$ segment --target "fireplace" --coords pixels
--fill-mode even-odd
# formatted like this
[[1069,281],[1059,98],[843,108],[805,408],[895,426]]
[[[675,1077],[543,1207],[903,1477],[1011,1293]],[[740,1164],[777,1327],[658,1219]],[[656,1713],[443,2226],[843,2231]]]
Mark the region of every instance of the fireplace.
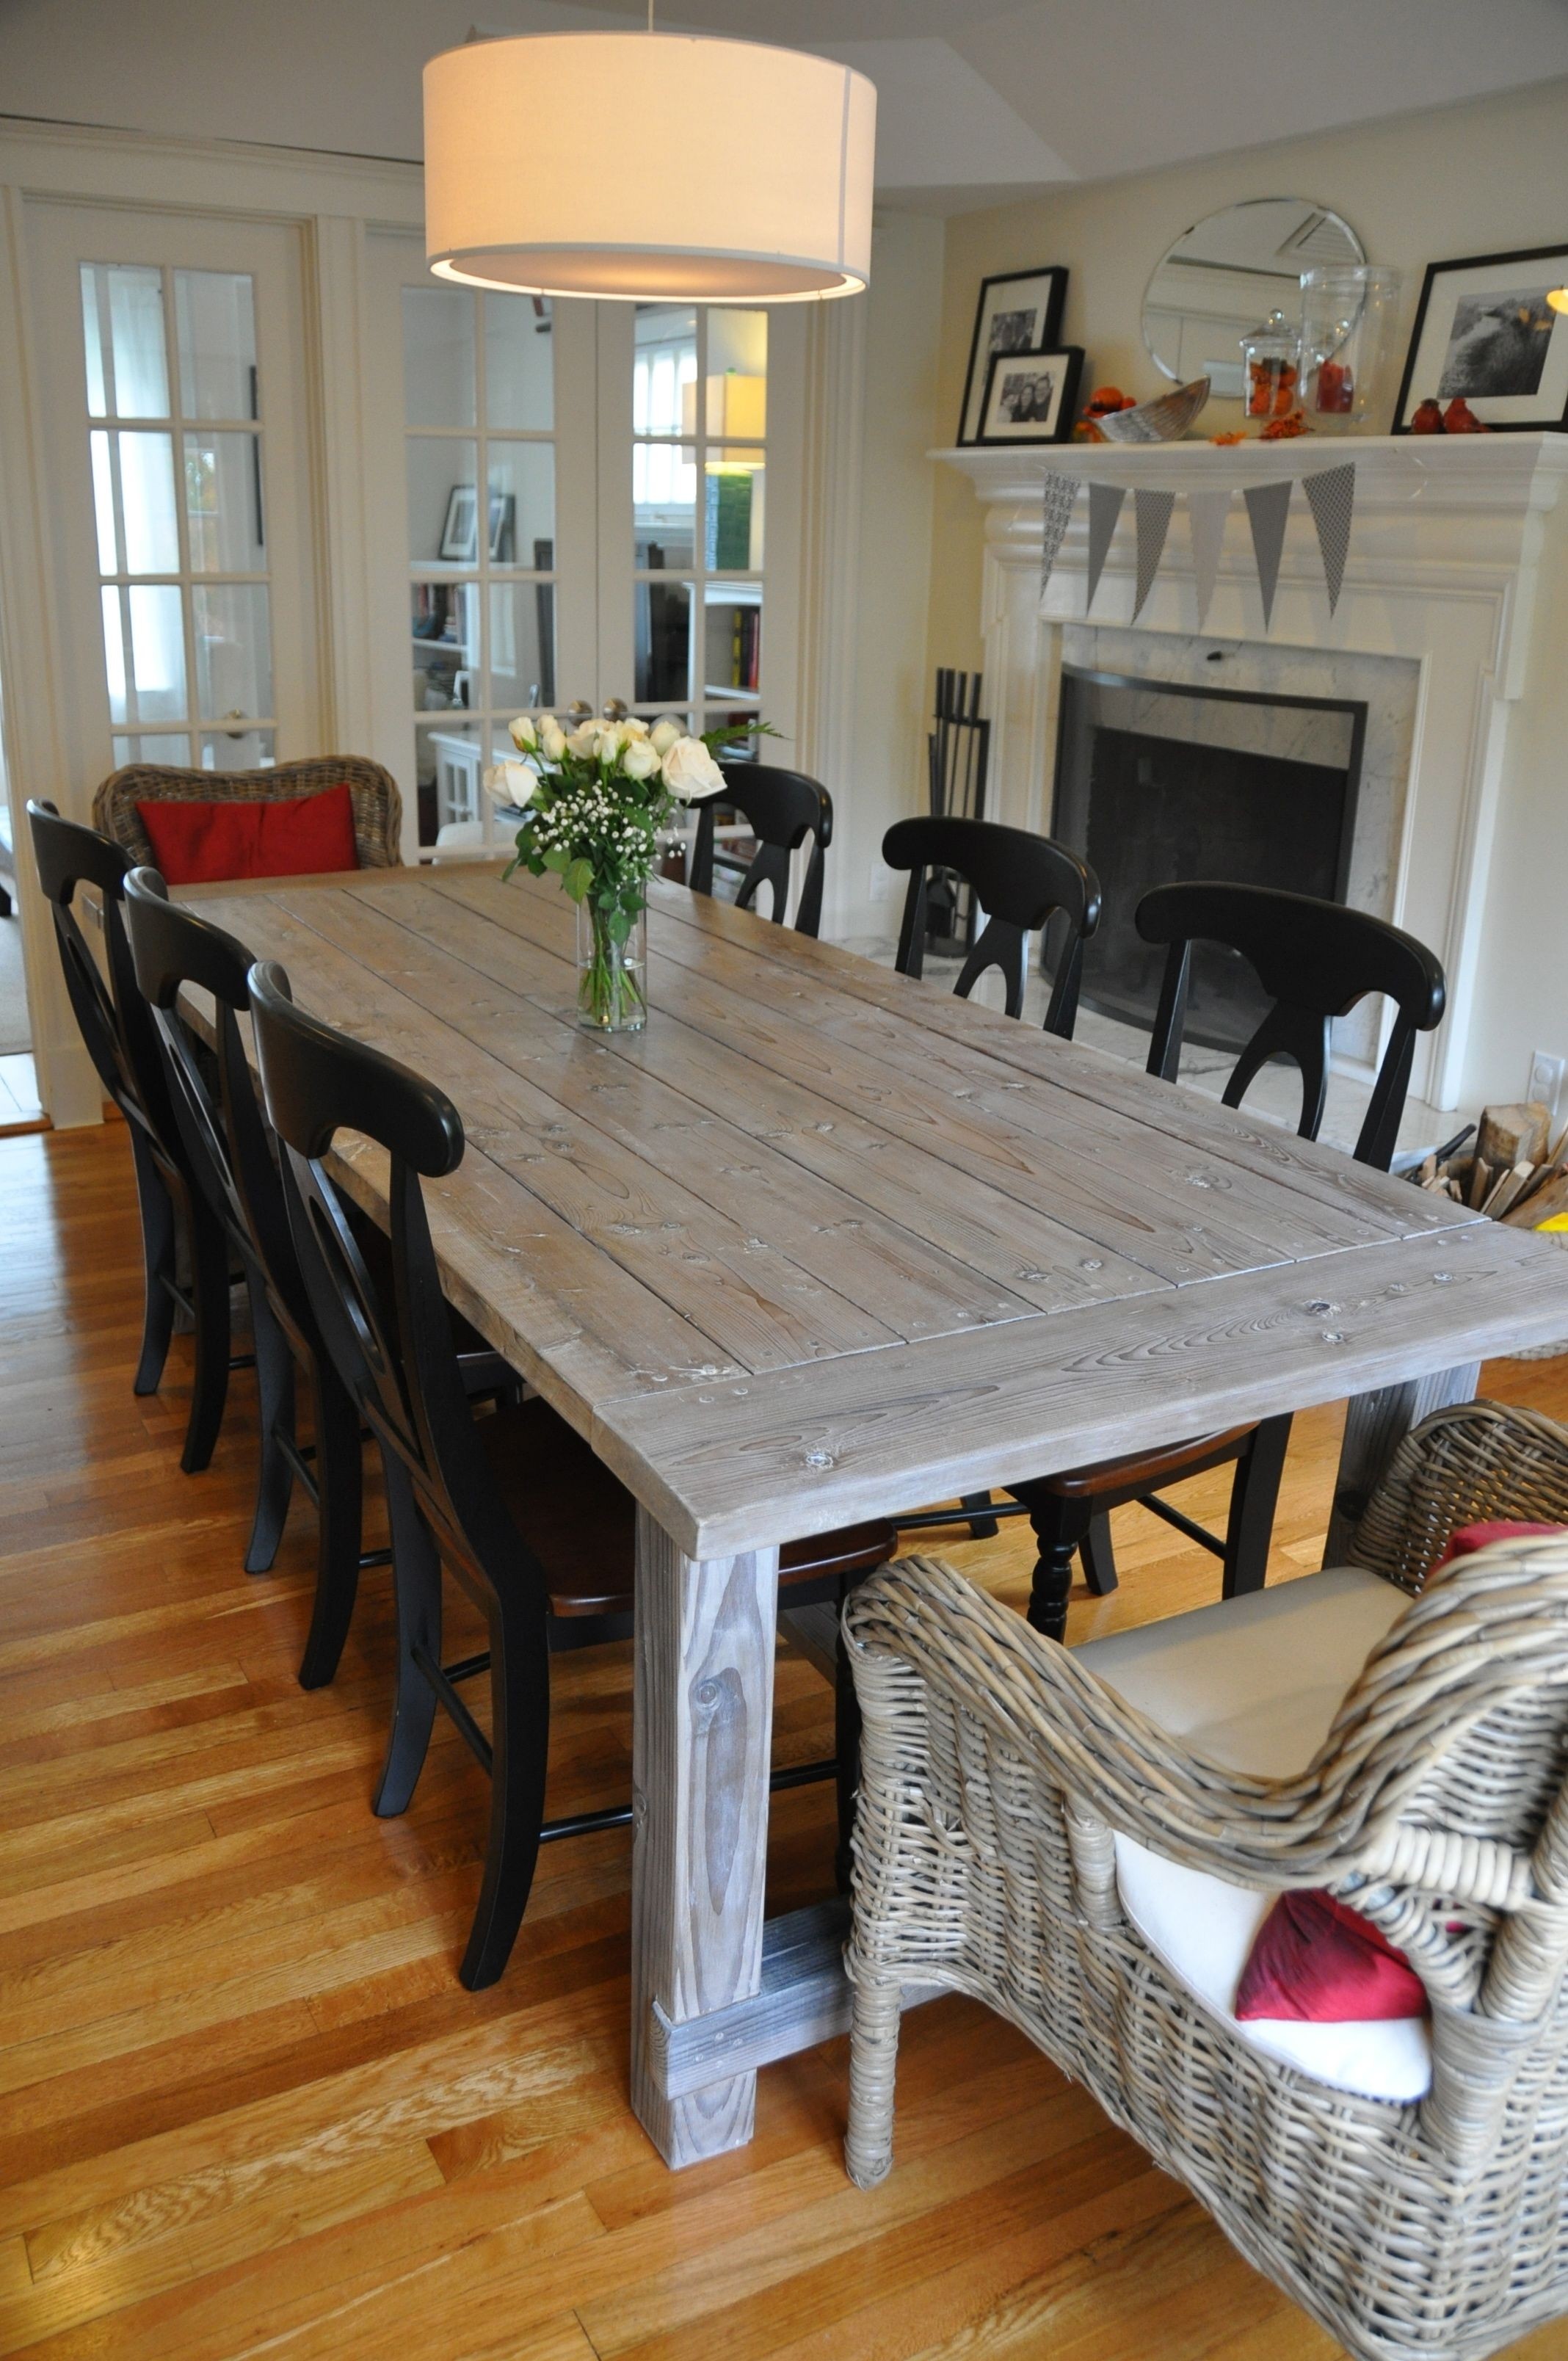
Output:
[[[1146,1031],[1156,1013],[1166,952],[1139,938],[1133,918],[1138,901],[1152,886],[1179,880],[1214,879],[1282,888],[1343,902],[1346,895],[1368,710],[1363,702],[1186,685],[1063,664],[1052,834],[1086,858],[1100,878],[1104,904],[1100,929],[1084,950],[1083,1005]],[[1243,1047],[1266,1012],[1266,1001],[1249,963],[1215,945],[1194,950],[1186,1038],[1230,1051]]]

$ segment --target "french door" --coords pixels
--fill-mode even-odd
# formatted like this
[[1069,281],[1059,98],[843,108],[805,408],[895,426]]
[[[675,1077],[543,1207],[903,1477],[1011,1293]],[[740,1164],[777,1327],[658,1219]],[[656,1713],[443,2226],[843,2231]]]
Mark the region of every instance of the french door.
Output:
[[371,478],[384,489],[371,510],[377,755],[399,777],[411,821],[404,855],[504,833],[480,785],[484,769],[508,749],[507,726],[515,714],[620,701],[634,713],[677,715],[696,730],[762,718],[794,738],[805,326],[797,306],[774,312],[564,302],[463,290],[432,280],[416,240],[387,234],[370,239],[367,434]]
[[49,463],[51,531],[68,694],[60,700],[71,772],[81,796],[112,769],[135,761],[222,770],[257,768],[323,751],[319,585],[312,506],[313,455],[300,233],[278,225],[49,203],[29,209],[29,258]]

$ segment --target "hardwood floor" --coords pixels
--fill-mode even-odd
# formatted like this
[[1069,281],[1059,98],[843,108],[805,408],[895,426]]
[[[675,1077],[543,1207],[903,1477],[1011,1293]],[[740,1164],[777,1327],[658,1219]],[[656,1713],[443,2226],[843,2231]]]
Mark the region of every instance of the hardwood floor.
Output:
[[[678,2177],[665,2171],[626,2102],[628,1837],[619,1831],[547,1849],[514,1961],[498,1988],[470,1996],[455,1976],[477,1890],[485,1798],[479,1773],[444,1723],[407,1819],[378,1824],[367,1803],[383,1738],[391,1653],[386,1573],[370,1574],[339,1681],[307,1697],[293,1676],[307,1620],[313,1523],[300,1503],[271,1576],[240,1572],[253,1470],[252,1379],[242,1374],[212,1469],[180,1475],[190,1360],[177,1339],[164,1392],[137,1402],[129,1383],[140,1322],[136,1220],[124,1130],[0,1138],[0,2351],[99,2361],[649,2361],[1077,2356],[1084,2361],[1318,2361],[1336,2348],[1234,2256],[1198,2209],[1015,2033],[976,2005],[950,1998],[909,2017],[901,2068],[898,2168],[876,2192],[856,2191],[839,2159],[847,2066],[841,2042],[762,2072],[753,2146]],[[630,1650],[617,1646],[556,1663],[552,1809],[588,1808],[623,1797],[630,1781]],[[1071,1640],[1215,1596],[1214,1563],[1135,1509],[1116,1521],[1123,1588],[1102,1603],[1074,1593]],[[1317,1563],[1338,1438],[1334,1414],[1298,1422],[1277,1532],[1275,1579]],[[787,1909],[831,1890],[831,1794],[813,1787],[774,1799],[770,1905]],[[828,1692],[805,1665],[780,1667],[778,1757],[803,1760],[831,1749]],[[993,1544],[951,1544],[954,1559],[1021,1607],[1033,1554],[1017,1524]],[[1568,1361],[1490,1366],[1486,1390],[1568,1414]],[[1228,1470],[1179,1496],[1198,1515],[1222,1513]],[[1535,2361],[1568,2353],[1568,2329],[1548,2329],[1517,2349]]]

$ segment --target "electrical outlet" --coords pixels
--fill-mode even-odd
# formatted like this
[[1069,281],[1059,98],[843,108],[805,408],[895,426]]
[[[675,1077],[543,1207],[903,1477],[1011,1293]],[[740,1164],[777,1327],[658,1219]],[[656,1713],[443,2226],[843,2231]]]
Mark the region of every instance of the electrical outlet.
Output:
[[869,900],[874,904],[884,903],[889,899],[893,875],[893,872],[885,862],[879,860],[872,863],[870,873],[869,885]]
[[1564,1081],[1566,1060],[1563,1057],[1538,1049],[1533,1053],[1526,1098],[1545,1104],[1555,1120]]

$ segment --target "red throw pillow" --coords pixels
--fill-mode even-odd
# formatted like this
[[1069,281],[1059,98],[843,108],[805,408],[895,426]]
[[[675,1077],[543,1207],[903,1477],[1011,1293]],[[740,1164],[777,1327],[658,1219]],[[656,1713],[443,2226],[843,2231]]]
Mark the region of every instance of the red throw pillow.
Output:
[[1429,2012],[1425,1989],[1403,1953],[1393,1948],[1370,1922],[1324,1892],[1308,1889],[1281,1894],[1259,1928],[1240,1981],[1234,2013],[1239,2021],[1265,2018],[1325,2024],[1420,2017]]
[[1475,1553],[1497,1542],[1511,1538],[1541,1536],[1568,1530],[1557,1525],[1519,1521],[1494,1521],[1476,1522],[1456,1531],[1451,1538],[1446,1549],[1434,1566],[1433,1573],[1461,1555]]
[[229,799],[206,801],[160,800],[137,803],[137,809],[152,847],[156,864],[170,885],[349,871],[358,868],[350,791],[345,784],[306,796],[280,800]]

